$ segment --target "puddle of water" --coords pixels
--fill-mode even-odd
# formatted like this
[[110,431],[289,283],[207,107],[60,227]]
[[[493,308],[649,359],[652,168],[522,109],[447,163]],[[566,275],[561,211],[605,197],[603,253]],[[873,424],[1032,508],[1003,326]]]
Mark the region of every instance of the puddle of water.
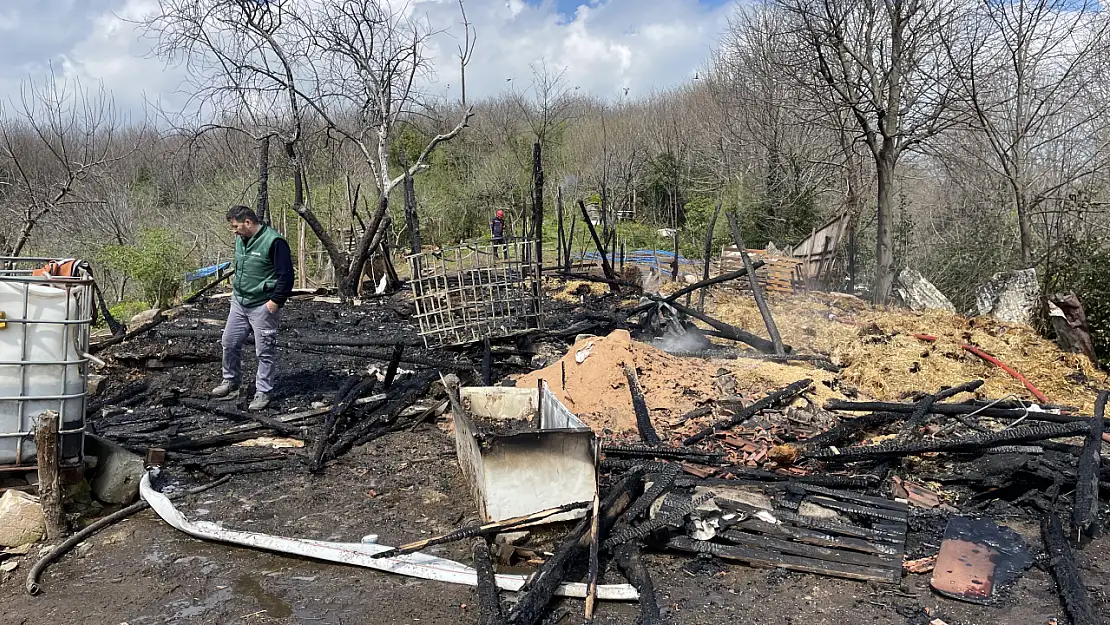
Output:
[[173,614],[172,619],[194,619],[201,616],[218,605],[227,601],[232,597],[232,591],[228,588],[222,588],[217,590],[209,596],[202,599],[195,603],[189,600],[181,600],[170,603],[167,607],[176,608],[180,608]]
[[266,611],[267,616],[274,618],[283,618],[291,616],[293,612],[292,608],[280,597],[266,591],[257,580],[248,575],[242,575],[231,585],[236,594],[252,597],[256,600],[260,608]]

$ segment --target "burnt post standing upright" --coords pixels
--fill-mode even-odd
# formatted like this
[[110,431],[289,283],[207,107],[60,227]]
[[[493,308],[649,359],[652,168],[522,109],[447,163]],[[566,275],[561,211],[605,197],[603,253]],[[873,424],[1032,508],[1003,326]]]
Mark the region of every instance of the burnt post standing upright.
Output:
[[544,177],[542,165],[542,157],[541,144],[537,141],[533,146],[533,212],[532,216],[533,224],[533,235],[535,242],[535,255],[537,267],[542,268],[543,258],[542,254],[543,246],[543,193]]

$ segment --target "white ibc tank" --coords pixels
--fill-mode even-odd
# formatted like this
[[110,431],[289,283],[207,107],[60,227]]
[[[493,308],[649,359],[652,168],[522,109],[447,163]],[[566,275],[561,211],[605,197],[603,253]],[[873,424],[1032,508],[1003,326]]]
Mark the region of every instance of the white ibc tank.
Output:
[[[82,396],[62,400],[55,397],[62,395],[82,395],[86,389],[80,364],[58,364],[66,361],[73,362],[79,359],[75,344],[75,333],[80,331],[80,326],[55,323],[28,323],[24,334],[24,323],[9,323],[0,332],[0,362],[29,361],[24,365],[14,364],[0,365],[0,433],[8,434],[32,431],[34,418],[43,411],[56,410],[63,416],[61,430],[79,426],[83,420],[84,400]],[[0,281],[0,308],[8,319],[24,318],[24,302],[27,302],[26,319],[45,322],[55,322],[82,318],[78,308],[80,287],[69,290],[14,281]],[[34,459],[34,444],[29,440],[24,440],[17,460],[18,438],[0,436],[0,465],[26,461]]]

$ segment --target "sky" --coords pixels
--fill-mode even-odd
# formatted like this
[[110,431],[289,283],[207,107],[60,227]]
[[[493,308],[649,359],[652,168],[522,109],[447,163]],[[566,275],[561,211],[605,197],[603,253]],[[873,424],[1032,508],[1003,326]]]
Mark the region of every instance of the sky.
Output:
[[[688,81],[708,58],[724,30],[737,0],[465,0],[468,17],[477,32],[476,48],[467,72],[468,100],[495,94],[509,88],[526,90],[533,77],[530,66],[544,63],[552,71],[565,71],[566,86],[604,98],[640,96]],[[146,102],[157,102],[167,109],[184,102],[181,71],[150,55],[152,43],[124,18],[139,18],[156,9],[157,0],[0,0],[0,99],[2,103],[19,102],[22,83],[28,79],[45,80],[52,70],[56,78],[78,78],[86,88],[102,84],[112,95],[119,110],[141,116]],[[446,30],[434,40],[430,51],[438,72],[427,90],[453,99],[458,97],[457,47],[462,31],[457,0],[409,0],[409,10],[426,16],[435,27]]]

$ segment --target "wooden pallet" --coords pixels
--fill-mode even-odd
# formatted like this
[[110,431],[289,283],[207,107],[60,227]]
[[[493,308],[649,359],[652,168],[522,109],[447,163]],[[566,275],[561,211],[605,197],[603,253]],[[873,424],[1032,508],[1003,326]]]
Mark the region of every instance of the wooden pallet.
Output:
[[[762,260],[766,263],[756,271],[757,278],[766,292],[778,294],[789,294],[804,291],[806,282],[805,269],[805,260],[780,255],[770,256],[765,250],[749,249],[745,251],[753,261]],[[744,265],[740,254],[735,246],[726,246],[721,252],[720,272],[725,273],[741,269]],[[742,290],[750,290],[748,284],[741,279],[734,284]]]

